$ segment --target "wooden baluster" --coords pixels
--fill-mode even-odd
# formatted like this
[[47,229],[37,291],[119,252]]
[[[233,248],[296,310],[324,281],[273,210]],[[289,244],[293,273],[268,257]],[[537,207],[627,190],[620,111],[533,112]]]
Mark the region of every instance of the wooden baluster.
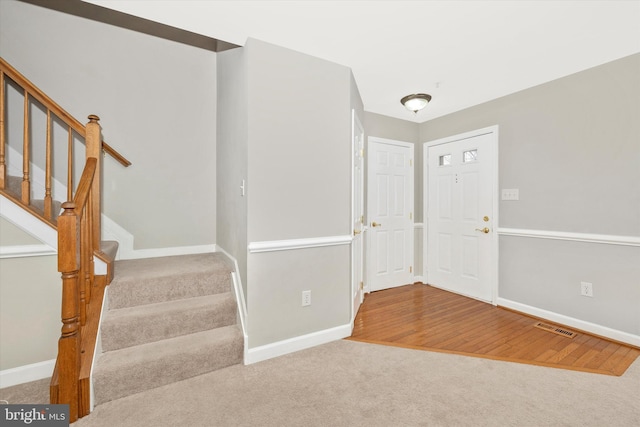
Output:
[[90,302],[92,282],[92,254],[93,250],[91,244],[92,240],[91,217],[90,213],[92,200],[90,196],[88,197],[87,204],[83,209],[81,220],[81,232],[80,236],[81,244],[81,256],[79,281],[80,285],[80,322],[83,327],[86,323],[87,317],[87,309]]
[[0,70],[0,189],[5,189],[6,173],[5,143],[5,120],[4,122],[5,114],[5,80],[4,78],[5,74]]
[[65,202],[62,206],[64,211],[58,220],[58,269],[62,274],[62,307],[61,318],[62,322],[61,335],[58,344],[58,366],[59,378],[58,403],[69,404],[70,423],[76,422],[78,415],[78,399],[79,395],[78,384],[80,360],[80,344],[78,302],[78,275],[79,271],[80,251],[78,237],[80,230],[80,225],[75,211],[76,205],[72,202]]
[[23,179],[21,189],[21,200],[23,204],[28,205],[30,204],[30,155],[29,132],[29,96],[27,91],[25,88],[24,95],[24,110],[23,153]]
[[100,124],[97,122],[101,119],[96,115],[88,115],[89,122],[86,126],[85,138],[86,148],[86,158],[94,157],[97,160],[95,173],[91,189],[92,207],[90,215],[92,218],[92,246],[93,250],[99,250],[100,246],[101,234],[100,230],[101,224],[101,183],[102,179],[101,164],[102,141]]
[[52,186],[51,182],[52,176],[52,144],[51,125],[52,127],[51,118],[51,111],[47,109],[47,119],[46,142],[46,155],[45,178],[45,187],[44,210],[44,215],[45,219],[50,220],[52,219]]
[[73,132],[71,126],[69,126],[68,131],[68,142],[67,179],[67,200],[72,200],[73,196]]
[[87,218],[89,213],[86,206],[82,208],[82,212],[80,218],[80,265],[78,281],[79,291],[79,313],[80,325],[83,326],[86,324],[86,307],[87,303],[86,298],[86,287],[85,278],[87,266],[86,258],[87,252]]
[[[86,292],[86,297],[87,305],[89,305],[91,298],[92,288],[94,284],[95,267],[94,266],[94,251],[89,243],[94,241],[93,235],[94,231],[93,224],[94,219],[91,215],[87,215],[87,238],[85,244],[86,251],[87,267],[85,276]],[[93,211],[93,206],[92,208],[93,201],[90,195],[87,202],[87,214]],[[94,175],[94,180],[97,178]]]

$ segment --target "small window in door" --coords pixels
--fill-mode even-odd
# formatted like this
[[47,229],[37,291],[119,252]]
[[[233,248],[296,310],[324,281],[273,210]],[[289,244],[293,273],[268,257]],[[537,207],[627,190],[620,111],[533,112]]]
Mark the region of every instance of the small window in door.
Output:
[[477,149],[473,149],[473,150],[464,151],[463,154],[463,161],[464,163],[477,161]]
[[447,155],[443,155],[439,156],[439,166],[446,166],[451,165],[451,154],[445,154]]

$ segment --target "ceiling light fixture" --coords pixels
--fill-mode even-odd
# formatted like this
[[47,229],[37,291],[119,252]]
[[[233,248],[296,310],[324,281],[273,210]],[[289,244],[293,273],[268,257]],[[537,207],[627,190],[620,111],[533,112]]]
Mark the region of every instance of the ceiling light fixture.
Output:
[[412,111],[417,114],[417,112],[425,107],[429,103],[432,98],[431,95],[421,93],[419,94],[413,94],[403,97],[400,101],[408,110]]

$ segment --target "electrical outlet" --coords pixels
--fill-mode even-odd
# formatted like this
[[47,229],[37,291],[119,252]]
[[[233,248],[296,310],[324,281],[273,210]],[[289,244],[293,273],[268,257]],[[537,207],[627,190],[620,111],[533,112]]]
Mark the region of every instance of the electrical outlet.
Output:
[[589,297],[593,297],[593,287],[592,283],[586,282],[581,282],[581,295]]
[[309,290],[307,290],[302,292],[302,306],[310,306],[311,304],[311,291]]

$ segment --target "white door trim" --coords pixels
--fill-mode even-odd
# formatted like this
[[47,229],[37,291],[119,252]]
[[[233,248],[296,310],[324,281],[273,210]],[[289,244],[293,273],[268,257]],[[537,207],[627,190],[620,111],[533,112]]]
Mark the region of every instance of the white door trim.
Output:
[[488,134],[492,134],[491,143],[493,144],[494,166],[492,173],[492,192],[493,196],[492,205],[492,216],[495,226],[491,233],[492,245],[492,252],[491,254],[492,264],[490,268],[490,282],[492,285],[491,296],[491,304],[496,305],[498,299],[499,259],[498,231],[499,217],[499,146],[498,142],[499,130],[499,126],[495,125],[488,127],[479,129],[423,143],[423,213],[425,217],[423,220],[425,228],[423,235],[423,275],[425,283],[429,283],[429,265],[427,264],[428,214],[428,198],[426,194],[428,187],[428,148],[434,146]]
[[402,141],[388,139],[384,138],[369,136],[367,139],[367,143],[369,144],[373,142],[381,143],[390,145],[399,146],[411,149],[415,147],[415,144]]
[[[371,271],[375,266],[372,260],[373,248],[373,244],[371,236],[371,227],[367,227],[371,220],[371,198],[369,197],[370,185],[370,173],[371,169],[370,164],[372,158],[370,154],[372,144],[377,143],[385,144],[405,148],[411,150],[411,156],[414,162],[415,148],[415,144],[407,142],[377,137],[369,136],[367,139],[365,162],[367,166],[366,174],[366,192],[367,196],[366,205],[366,220],[367,228],[365,226],[366,236],[365,273],[367,279],[365,283],[365,292],[368,293],[372,291],[371,286],[371,278],[375,276],[375,271]],[[413,178],[410,183],[411,188],[412,210],[413,215],[412,222],[415,222],[415,199],[414,195],[415,187],[415,163],[412,170]],[[414,244],[412,244],[409,257],[411,261],[411,265],[415,267],[415,252],[413,249]],[[410,274],[410,280],[412,284],[415,277],[415,269]]]
[[[351,325],[353,326],[357,312],[363,300],[364,288],[361,289],[360,283],[364,283],[365,254],[364,247],[364,217],[365,213],[364,198],[365,185],[364,184],[364,151],[365,147],[364,132],[364,128],[354,108],[352,110],[351,161],[351,187],[352,191],[351,204],[351,212],[350,223],[353,228],[352,235],[351,290],[350,304],[351,308]],[[360,227],[356,230],[356,217],[361,214]],[[356,146],[356,138],[360,137],[361,151]],[[356,160],[358,159],[360,169],[358,173],[356,170]]]

